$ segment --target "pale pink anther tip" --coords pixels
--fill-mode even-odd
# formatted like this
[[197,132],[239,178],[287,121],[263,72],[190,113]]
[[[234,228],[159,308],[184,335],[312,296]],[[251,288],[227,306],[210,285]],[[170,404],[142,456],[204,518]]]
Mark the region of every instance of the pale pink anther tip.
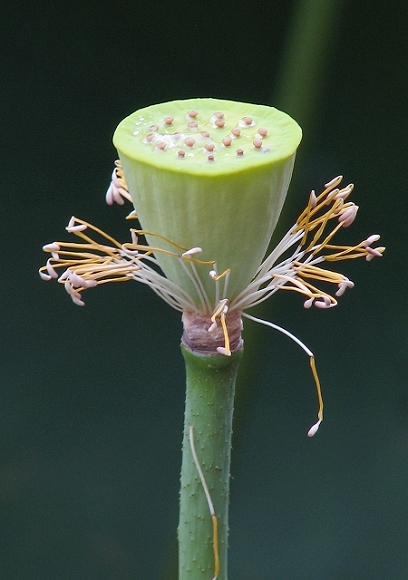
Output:
[[231,352],[224,347],[217,347],[217,349],[216,349],[218,353],[223,355],[226,356],[231,356]]
[[340,175],[336,177],[332,179],[332,180],[325,184],[325,187],[328,188],[335,185],[339,184],[342,181],[343,177],[344,176]]
[[69,233],[73,233],[83,231],[87,229],[87,225],[85,224],[79,224],[75,225],[71,225],[73,226],[68,225],[66,228],[66,229]]
[[363,242],[363,246],[365,247],[369,246],[373,243],[377,242],[380,238],[380,235],[376,234],[374,234],[370,236]]
[[183,256],[189,256],[198,254],[202,253],[202,248],[200,247],[194,247],[185,251],[182,255]]
[[44,272],[40,270],[39,269],[39,274],[40,276],[43,280],[48,281],[52,279],[52,277]]
[[113,199],[112,188],[112,184],[108,189],[105,195],[105,200],[107,204],[111,206],[114,202]]
[[71,294],[71,298],[74,303],[79,306],[84,306],[85,304],[83,300],[81,300],[81,295],[78,293],[73,293],[75,294]]
[[307,434],[308,437],[310,438],[314,436],[318,430],[321,423],[321,420],[318,420],[309,430]]
[[60,246],[56,243],[55,242],[53,243],[47,244],[42,247],[43,251],[50,252],[56,252],[60,251]]

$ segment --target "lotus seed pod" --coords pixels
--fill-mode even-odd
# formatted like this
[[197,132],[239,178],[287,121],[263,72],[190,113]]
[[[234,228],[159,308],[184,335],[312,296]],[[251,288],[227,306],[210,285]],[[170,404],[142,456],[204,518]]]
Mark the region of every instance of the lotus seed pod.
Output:
[[[153,105],[137,111],[123,120],[115,131],[114,144],[118,151],[127,185],[142,227],[149,232],[160,234],[160,238],[146,235],[150,246],[174,252],[174,247],[161,238],[166,238],[187,249],[195,247],[203,248],[200,260],[215,261],[218,273],[230,269],[227,299],[232,300],[244,289],[253,277],[263,258],[280,214],[291,178],[296,151],[301,139],[301,130],[297,123],[285,113],[268,106],[205,98],[176,101]],[[167,278],[186,290],[193,297],[196,293],[191,278],[181,262],[160,252],[156,252],[156,257]],[[197,271],[212,306],[216,303],[214,282],[205,268],[198,266]]]

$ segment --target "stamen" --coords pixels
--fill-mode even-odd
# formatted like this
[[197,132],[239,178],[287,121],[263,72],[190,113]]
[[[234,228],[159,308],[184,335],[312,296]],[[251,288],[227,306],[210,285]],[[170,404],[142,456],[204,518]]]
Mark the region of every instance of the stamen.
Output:
[[216,580],[219,574],[220,566],[218,544],[218,522],[207,484],[196,453],[193,434],[193,426],[189,426],[189,439],[191,451],[196,468],[200,478],[201,484],[202,484],[207,502],[212,520],[213,528],[213,542],[214,564],[214,575],[212,580]]
[[310,365],[316,388],[319,408],[318,409],[318,417],[319,421],[309,430],[308,434],[309,438],[315,434],[323,418],[323,401],[320,382],[316,367],[314,355],[306,345],[290,332],[274,323],[257,318],[244,312],[242,316],[256,322],[270,327],[284,334],[290,338],[304,350],[309,357],[309,361]]
[[51,276],[47,274],[40,268],[39,270],[39,274],[41,278],[45,281],[49,281],[53,278]]
[[182,254],[182,257],[185,257],[195,255],[202,253],[202,248],[198,247],[194,247],[186,251]]
[[50,261],[50,259],[48,259],[46,265],[47,271],[50,278],[58,279],[59,276],[55,269],[53,267]]
[[220,316],[220,319],[224,337],[224,347],[217,347],[217,352],[226,356],[231,356],[230,342],[226,320],[226,315],[228,311],[228,299],[222,299],[216,307],[211,317],[212,324],[210,327],[212,330],[216,327],[212,326],[216,323],[216,318]]
[[48,252],[58,252],[60,251],[60,247],[56,242],[52,242],[54,243],[47,244],[42,247],[43,251]]
[[321,420],[318,420],[309,430],[307,434],[309,438],[313,437],[316,433],[318,430],[321,423]]
[[[132,200],[128,190],[127,185],[125,181],[121,163],[118,159],[115,163],[115,167],[112,173],[111,179],[111,183],[106,193],[105,200],[108,205],[113,205],[114,202],[120,205],[124,204],[123,198],[131,202]],[[155,135],[151,134],[147,136],[147,141],[153,141]]]
[[334,178],[330,181],[327,183],[325,185],[326,190],[329,190],[335,187],[340,184],[343,178],[341,175]]
[[357,205],[351,204],[353,205],[342,214],[338,217],[338,222],[342,223],[343,227],[349,227],[354,221],[356,217],[358,209],[359,209]]
[[77,225],[68,225],[66,228],[66,230],[70,233],[74,233],[82,231],[84,231],[87,229],[87,225],[85,224],[79,224]]
[[138,217],[136,211],[137,210],[132,210],[128,215],[127,217],[126,215],[126,220],[137,219],[138,219]]

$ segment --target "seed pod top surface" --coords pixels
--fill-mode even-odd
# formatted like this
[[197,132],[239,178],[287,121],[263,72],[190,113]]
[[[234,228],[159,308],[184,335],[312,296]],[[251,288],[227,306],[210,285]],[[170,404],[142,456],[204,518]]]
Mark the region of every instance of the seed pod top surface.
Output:
[[272,107],[208,98],[167,102],[150,106],[139,110],[124,119],[119,125],[114,136],[114,144],[123,154],[137,161],[172,171],[200,175],[212,176],[245,170],[255,166],[266,165],[286,159],[295,153],[301,139],[301,130],[297,123],[288,115]]

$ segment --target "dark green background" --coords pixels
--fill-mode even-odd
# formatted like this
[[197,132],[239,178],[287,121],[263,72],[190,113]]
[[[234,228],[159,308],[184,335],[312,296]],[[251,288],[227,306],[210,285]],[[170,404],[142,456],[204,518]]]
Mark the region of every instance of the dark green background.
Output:
[[[174,580],[178,487],[184,394],[184,369],[178,346],[181,330],[180,317],[145,288],[134,284],[115,285],[86,293],[86,308],[75,307],[59,286],[42,282],[36,272],[44,260],[41,245],[64,236],[64,226],[73,213],[104,228],[121,239],[127,239],[126,208],[107,208],[103,199],[115,155],[110,139],[117,122],[135,109],[159,101],[196,96],[210,96],[286,106],[273,98],[295,3],[283,0],[218,2],[101,1],[13,2],[1,11],[2,219],[0,449],[0,580]],[[285,292],[268,303],[266,316],[297,334],[316,354],[325,396],[326,419],[317,437],[310,441],[305,433],[317,413],[314,390],[306,355],[282,335],[246,324],[247,357],[239,390],[231,499],[230,577],[236,580],[344,580],[403,580],[408,578],[408,500],[407,249],[408,20],[405,0],[339,3],[338,21],[330,23],[331,50],[318,92],[314,118],[298,119],[307,128],[281,230],[292,224],[308,193],[339,173],[357,184],[354,199],[361,209],[347,239],[357,241],[372,233],[381,233],[388,252],[381,261],[344,264],[343,271],[357,283],[333,311],[305,311],[299,298]]]

